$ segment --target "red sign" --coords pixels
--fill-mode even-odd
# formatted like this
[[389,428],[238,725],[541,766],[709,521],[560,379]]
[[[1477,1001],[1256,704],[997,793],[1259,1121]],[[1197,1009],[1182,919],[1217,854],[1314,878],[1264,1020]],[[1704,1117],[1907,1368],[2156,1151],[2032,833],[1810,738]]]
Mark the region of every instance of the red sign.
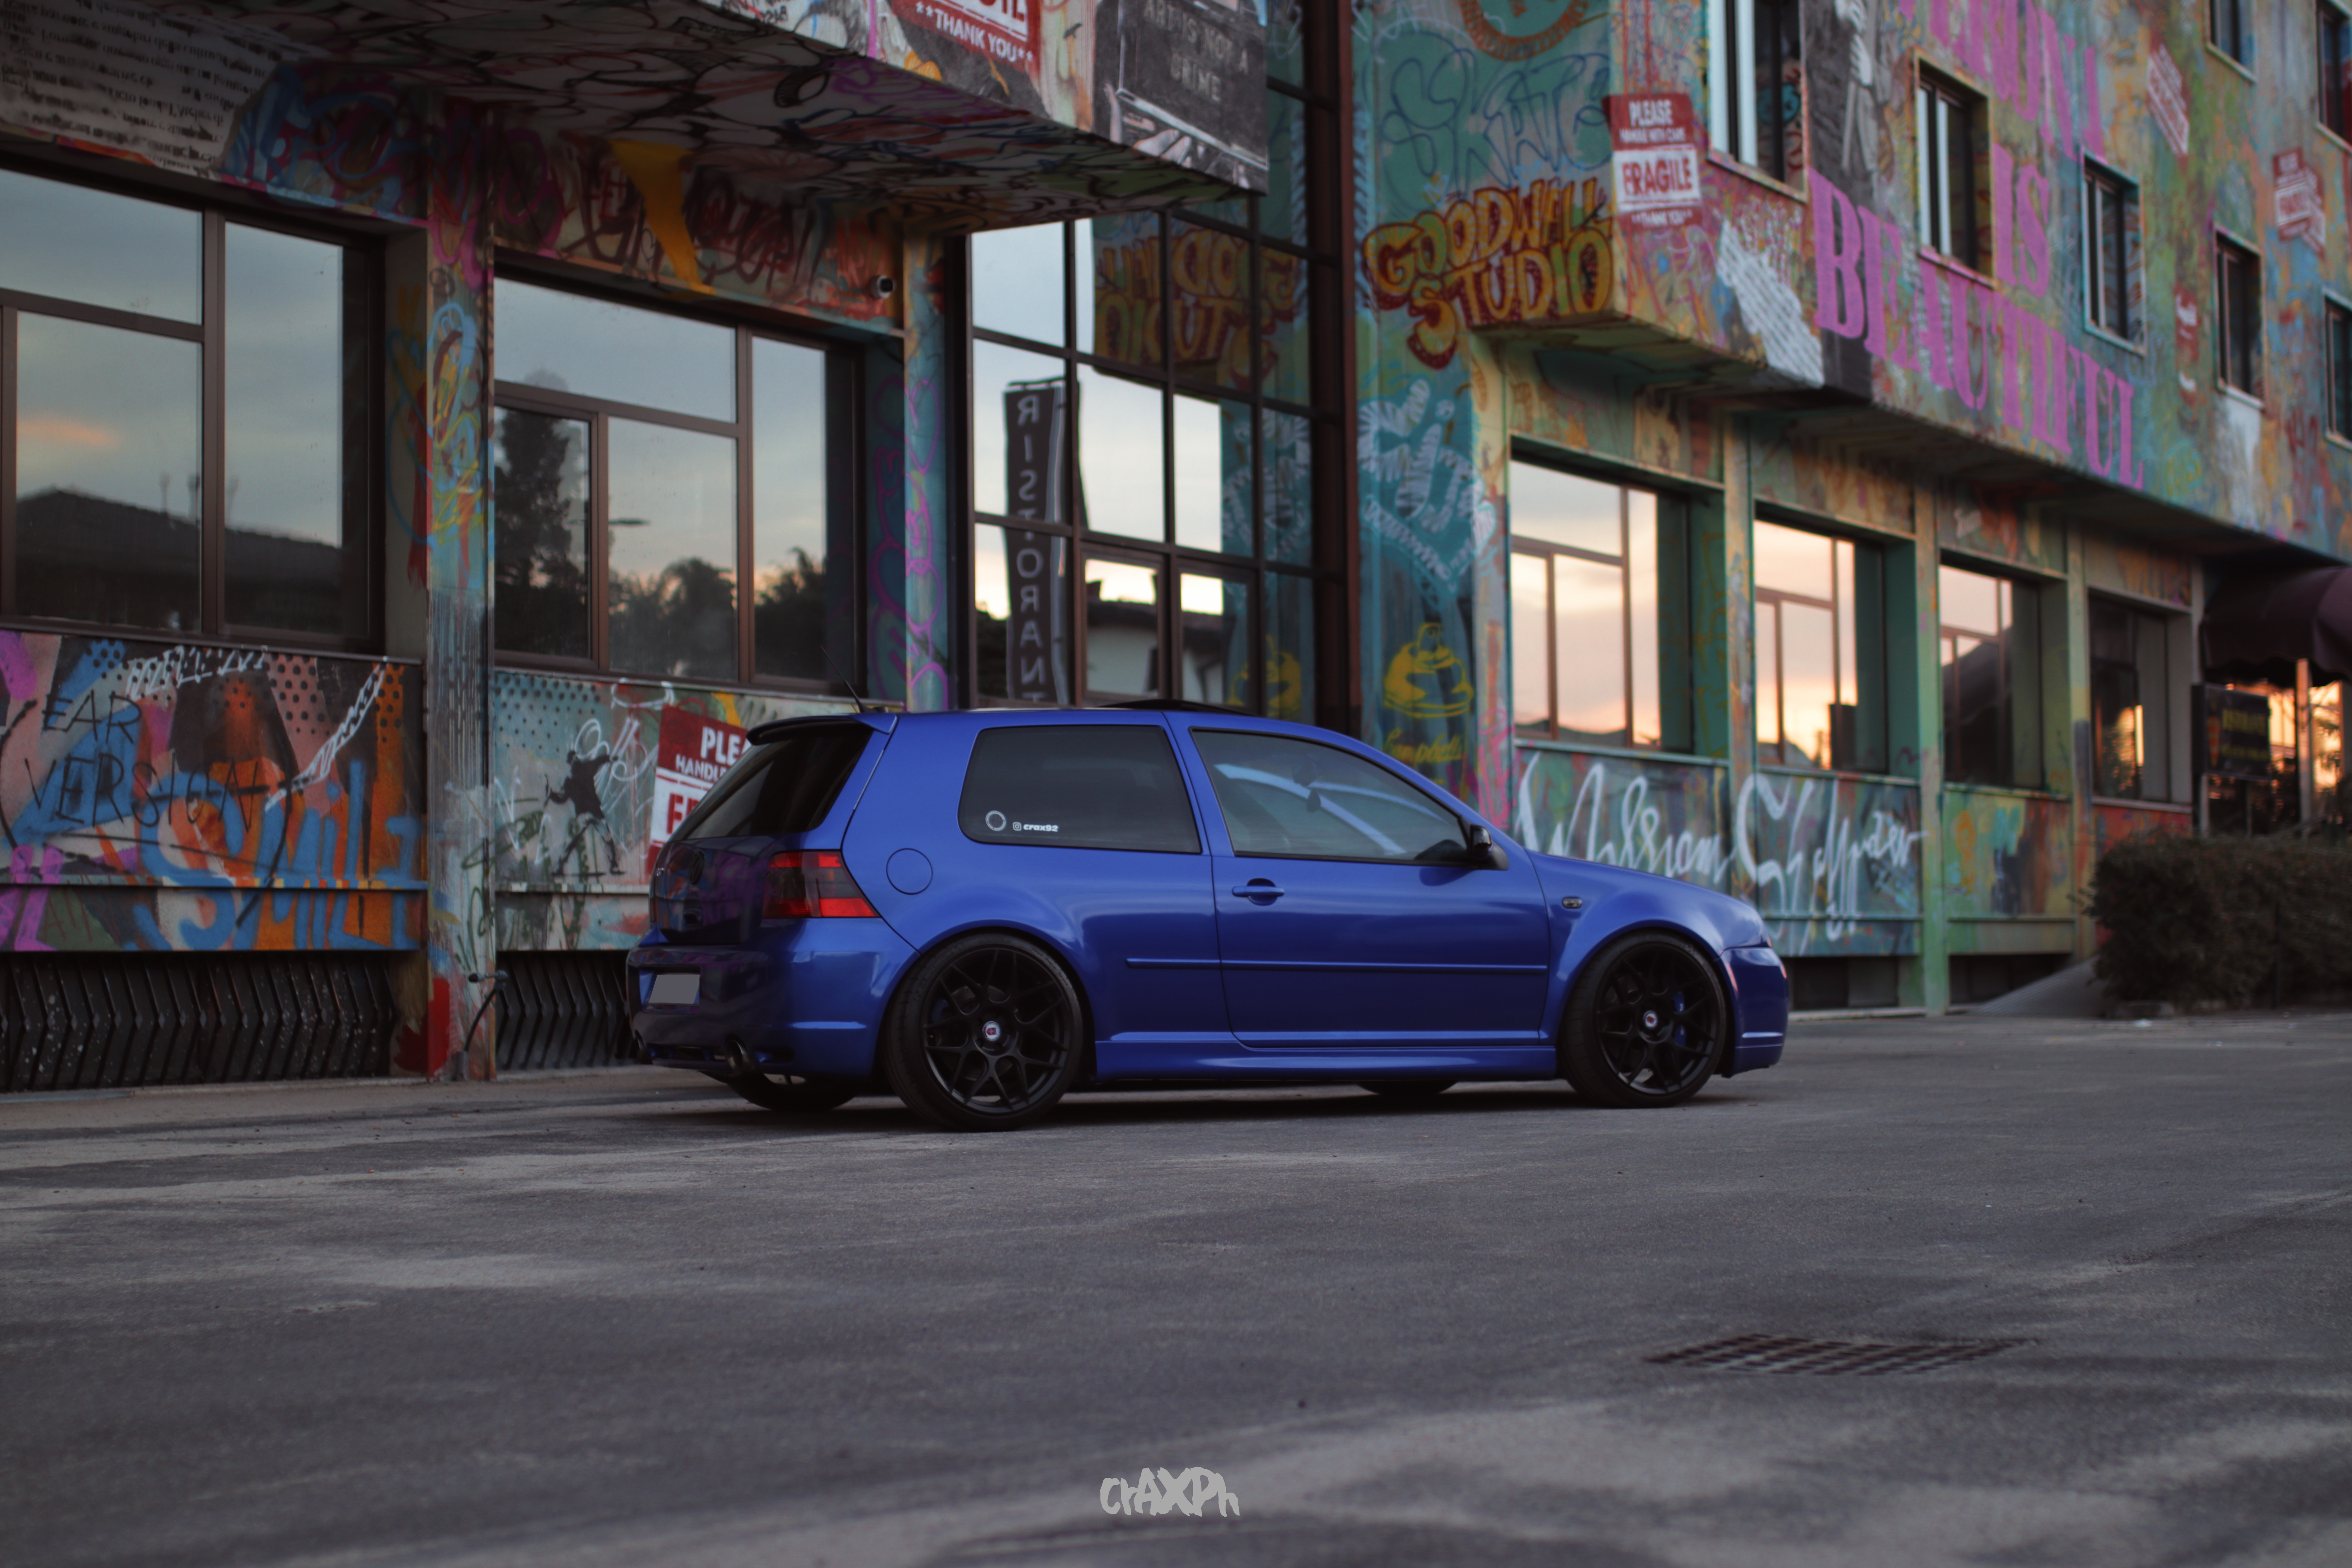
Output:
[[1696,127],[1689,96],[1684,93],[1609,94],[1604,100],[1615,151],[1631,151],[1666,145],[1696,145]]
[[1697,140],[1689,98],[1685,93],[1610,94],[1605,100],[1612,142],[1616,209],[1620,221],[1644,227],[1678,226],[1696,222],[1700,213],[1700,175]]
[[741,755],[749,742],[743,729],[682,707],[669,705],[662,710],[655,759],[655,780],[648,837],[648,875],[654,858],[692,810]]
[[2326,214],[2323,187],[2318,172],[2309,166],[2300,148],[2276,153],[2273,159],[2274,222],[2283,239],[2303,238],[2324,255],[2326,241]]
[[1024,74],[1034,77],[1039,69],[1039,17],[1041,0],[912,0],[911,9],[914,20]]

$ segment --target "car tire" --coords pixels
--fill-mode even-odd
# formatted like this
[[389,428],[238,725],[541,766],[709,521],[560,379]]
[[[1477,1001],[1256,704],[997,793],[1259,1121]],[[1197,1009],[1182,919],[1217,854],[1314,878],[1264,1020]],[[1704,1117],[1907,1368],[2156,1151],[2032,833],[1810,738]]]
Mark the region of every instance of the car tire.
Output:
[[1686,1102],[1713,1075],[1721,1062],[1731,1028],[1729,998],[1713,963],[1691,942],[1668,932],[1644,930],[1618,938],[1588,962],[1570,994],[1559,1055],[1563,1075],[1579,1096],[1593,1103],[1620,1108],[1661,1108]]
[[724,1078],[719,1079],[751,1103],[770,1110],[783,1113],[816,1113],[831,1110],[858,1095],[859,1086],[831,1079],[815,1079],[795,1077],[782,1079],[759,1074]]
[[886,1079],[912,1113],[934,1124],[955,1131],[1009,1131],[1032,1124],[1048,1112],[1076,1079],[1085,1060],[1085,1011],[1076,987],[1056,958],[1036,943],[1009,933],[983,932],[950,941],[919,959],[898,991],[886,1018],[878,1054]]
[[1402,1102],[1423,1102],[1433,1100],[1451,1088],[1456,1080],[1399,1080],[1360,1082],[1357,1087],[1383,1098]]

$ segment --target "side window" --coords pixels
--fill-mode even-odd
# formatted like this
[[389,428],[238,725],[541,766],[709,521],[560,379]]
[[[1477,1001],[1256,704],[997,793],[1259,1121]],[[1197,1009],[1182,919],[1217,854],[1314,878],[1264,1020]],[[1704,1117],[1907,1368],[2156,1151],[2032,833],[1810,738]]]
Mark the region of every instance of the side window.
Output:
[[1236,853],[1246,856],[1444,863],[1466,853],[1461,823],[1449,809],[1385,770],[1334,747],[1276,736],[1235,731],[1195,731],[1192,735],[1210,776]]
[[961,796],[958,823],[967,837],[983,843],[1195,854],[1202,849],[1193,814],[1166,731],[1157,725],[1024,725],[983,731],[978,738]]

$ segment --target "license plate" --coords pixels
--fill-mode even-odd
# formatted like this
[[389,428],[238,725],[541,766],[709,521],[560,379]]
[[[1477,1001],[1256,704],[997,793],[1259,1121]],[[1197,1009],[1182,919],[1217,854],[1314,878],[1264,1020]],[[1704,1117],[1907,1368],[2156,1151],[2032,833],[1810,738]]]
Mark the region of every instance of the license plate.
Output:
[[647,1004],[654,1006],[695,1005],[699,1000],[700,976],[698,972],[666,972],[654,975]]

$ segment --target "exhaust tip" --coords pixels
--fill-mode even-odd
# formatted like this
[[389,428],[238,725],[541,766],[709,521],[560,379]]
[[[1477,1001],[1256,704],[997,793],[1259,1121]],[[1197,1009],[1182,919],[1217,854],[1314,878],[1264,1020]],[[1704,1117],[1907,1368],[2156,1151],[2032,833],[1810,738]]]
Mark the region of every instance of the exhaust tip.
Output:
[[740,1039],[731,1038],[727,1042],[726,1058],[730,1070],[738,1076],[751,1076],[758,1070],[751,1057]]
[[632,1055],[638,1063],[650,1066],[654,1060],[653,1052],[642,1034],[633,1032],[631,1042]]

